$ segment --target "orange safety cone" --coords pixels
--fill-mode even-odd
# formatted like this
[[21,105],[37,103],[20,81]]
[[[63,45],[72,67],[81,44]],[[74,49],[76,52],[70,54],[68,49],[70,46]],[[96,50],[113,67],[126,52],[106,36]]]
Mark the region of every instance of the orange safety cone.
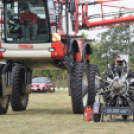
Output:
[[93,120],[93,117],[92,108],[89,106],[88,105],[84,112],[84,121],[88,122]]

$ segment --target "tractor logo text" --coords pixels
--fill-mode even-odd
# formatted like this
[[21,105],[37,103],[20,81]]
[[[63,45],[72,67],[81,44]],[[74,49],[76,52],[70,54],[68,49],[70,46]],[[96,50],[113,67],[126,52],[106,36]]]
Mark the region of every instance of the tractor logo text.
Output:
[[19,45],[19,49],[33,49],[33,45]]

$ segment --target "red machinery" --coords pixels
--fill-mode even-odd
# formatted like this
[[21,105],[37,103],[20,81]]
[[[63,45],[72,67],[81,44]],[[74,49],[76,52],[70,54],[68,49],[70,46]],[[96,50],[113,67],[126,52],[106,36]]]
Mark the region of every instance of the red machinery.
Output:
[[[80,29],[93,30],[99,26],[103,27],[103,28],[111,26],[124,25],[133,24],[134,16],[120,17],[115,19],[105,20],[105,17],[114,15],[117,13],[105,14],[103,12],[103,6],[111,6],[103,4],[118,0],[99,1],[91,2],[82,2],[79,0],[59,0],[55,1],[51,0],[1,0],[0,3],[1,20],[0,21],[1,33],[0,40],[1,40],[0,47],[0,59],[6,59],[6,63],[0,62],[0,114],[6,114],[8,107],[9,100],[9,96],[11,96],[11,105],[13,110],[16,111],[25,110],[27,106],[29,93],[31,92],[32,69],[39,69],[43,70],[48,69],[68,69],[69,87],[69,92],[72,98],[72,105],[74,113],[82,113],[84,108],[88,105],[93,105],[95,98],[95,91],[97,87],[95,85],[95,75],[99,75],[98,65],[90,64],[90,56],[93,52],[91,47],[88,42],[94,40],[88,40],[82,41],[77,39],[83,37],[76,35]],[[95,5],[100,3],[101,7],[102,14],[88,15],[89,11],[88,9],[91,5]],[[31,12],[34,17],[36,21],[34,22],[31,18],[27,18],[24,14],[27,12],[24,10],[28,10],[27,13]],[[90,21],[91,19],[97,17],[102,17],[102,20],[98,21]],[[124,8],[129,11],[119,13],[126,14],[133,11],[130,8]],[[25,17],[23,22],[22,20],[21,16]],[[121,6],[116,8],[122,8]]]
[[[110,5],[104,4],[107,3],[118,1],[122,1],[120,0],[110,0],[106,1],[100,0],[98,0],[94,2],[84,2],[82,3],[78,1],[75,2],[76,8],[76,12],[74,13],[75,19],[75,32],[77,33],[79,29],[92,29],[92,30],[96,27],[101,26],[103,28],[107,27],[107,28],[109,27],[120,26],[119,23],[122,23],[129,22],[129,24],[128,23],[126,24],[122,24],[124,25],[129,25],[133,24],[134,17],[133,15],[129,15],[126,17],[120,17],[120,15],[128,14],[132,14],[133,13],[133,9],[122,6],[123,7]],[[96,14],[88,15],[90,11],[89,10],[90,6],[95,5],[97,4],[100,4],[101,8],[101,14]],[[103,7],[107,7],[106,6],[110,8],[115,8],[122,9],[126,10],[122,12],[123,11],[118,12],[104,13],[103,8]],[[102,18],[102,20],[98,21],[91,21],[89,20],[94,19],[97,18]],[[104,18],[107,17],[113,16],[113,18],[115,17],[116,14],[116,18],[114,19],[106,19]],[[79,6],[80,7],[82,12],[81,14],[80,9],[78,10]],[[77,20],[80,18],[81,21]],[[81,16],[81,17],[78,16],[82,15]],[[115,25],[116,24],[117,24],[119,25]]]

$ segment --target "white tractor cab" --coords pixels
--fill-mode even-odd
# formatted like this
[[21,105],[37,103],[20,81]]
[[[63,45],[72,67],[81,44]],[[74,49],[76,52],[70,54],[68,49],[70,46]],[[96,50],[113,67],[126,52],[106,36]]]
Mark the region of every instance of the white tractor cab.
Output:
[[[51,65],[52,68],[56,68],[50,63],[53,63],[53,60],[59,59],[63,58],[63,45],[62,45],[60,36],[56,37],[59,41],[52,42],[52,34],[54,30],[56,33],[56,21],[55,10],[54,4],[52,0],[46,0],[48,1],[40,0],[3,0],[1,6],[1,48],[2,52],[0,52],[0,58],[4,58],[10,60],[17,61],[21,61],[21,63],[23,63],[28,67],[34,69],[39,69],[43,67],[41,66],[46,67],[47,70]],[[29,27],[28,28],[29,21],[26,16],[27,15],[22,15],[25,19],[23,23],[21,21],[21,15],[25,13],[24,12],[25,8],[28,8],[29,12],[33,13],[36,20],[36,24],[31,24],[35,26]],[[61,51],[53,52],[57,49],[56,48],[60,50]],[[42,62],[45,58],[46,62]],[[32,36],[34,35],[34,39],[32,39],[33,37]],[[35,64],[33,63],[38,62]],[[46,61],[49,60],[49,62]]]

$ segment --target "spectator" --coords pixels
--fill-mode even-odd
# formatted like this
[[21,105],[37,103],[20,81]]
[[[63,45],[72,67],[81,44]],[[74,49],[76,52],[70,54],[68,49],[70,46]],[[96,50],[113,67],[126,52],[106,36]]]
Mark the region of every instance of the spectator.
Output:
[[117,65],[117,61],[120,61],[121,59],[119,55],[118,54],[115,58],[113,65],[112,63],[111,66],[113,71],[115,69],[115,65]]

